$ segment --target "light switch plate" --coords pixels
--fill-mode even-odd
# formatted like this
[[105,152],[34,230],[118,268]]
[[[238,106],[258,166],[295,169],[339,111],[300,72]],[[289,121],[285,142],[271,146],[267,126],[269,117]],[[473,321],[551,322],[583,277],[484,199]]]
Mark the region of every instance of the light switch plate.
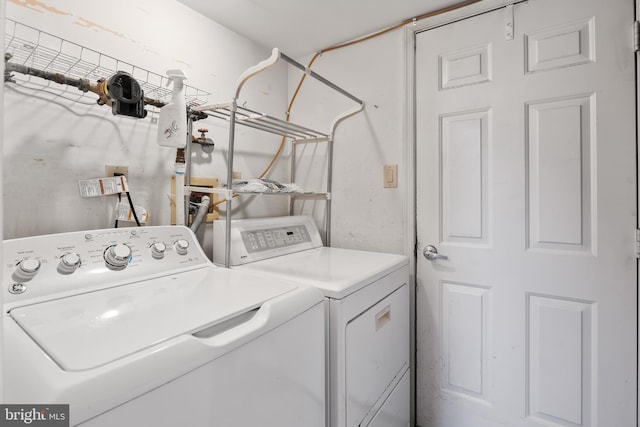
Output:
[[397,163],[392,165],[384,165],[384,169],[383,173],[384,179],[384,188],[398,188],[397,176],[398,178],[398,167]]

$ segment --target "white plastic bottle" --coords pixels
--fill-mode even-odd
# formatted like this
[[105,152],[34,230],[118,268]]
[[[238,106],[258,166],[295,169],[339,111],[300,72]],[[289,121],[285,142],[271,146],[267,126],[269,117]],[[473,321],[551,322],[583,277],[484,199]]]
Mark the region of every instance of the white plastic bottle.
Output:
[[159,145],[168,147],[183,148],[186,146],[187,134],[187,128],[186,105],[183,82],[187,77],[183,71],[178,69],[167,70],[169,82],[173,82],[173,87],[171,101],[160,109],[158,124],[158,131],[157,138]]

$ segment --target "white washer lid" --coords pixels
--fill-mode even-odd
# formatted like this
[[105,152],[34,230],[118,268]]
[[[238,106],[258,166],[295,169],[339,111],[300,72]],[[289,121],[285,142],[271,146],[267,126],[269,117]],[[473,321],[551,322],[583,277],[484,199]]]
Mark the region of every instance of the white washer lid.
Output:
[[174,275],[144,281],[17,308],[10,311],[10,315],[35,342],[65,371],[79,371],[98,367],[180,335],[190,334],[260,306],[266,301],[298,288],[294,283],[259,278],[236,271],[215,267],[207,267]]
[[320,289],[327,298],[341,299],[397,269],[408,264],[408,256],[329,247],[320,247],[287,255],[280,256],[235,267],[234,268],[253,272],[257,274],[266,274],[290,280],[295,280],[299,283],[314,286]]

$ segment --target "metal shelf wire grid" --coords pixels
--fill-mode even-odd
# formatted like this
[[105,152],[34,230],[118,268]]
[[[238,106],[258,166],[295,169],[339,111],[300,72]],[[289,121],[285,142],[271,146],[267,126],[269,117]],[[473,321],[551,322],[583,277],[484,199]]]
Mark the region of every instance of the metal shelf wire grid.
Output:
[[[144,92],[146,97],[165,103],[170,102],[171,88],[167,88],[168,78],[137,66],[124,62],[81,45],[77,44],[10,19],[6,19],[5,30],[5,54],[11,55],[8,62],[21,65],[48,72],[61,74],[68,77],[80,79],[87,79],[94,82],[102,78],[107,78],[117,71],[123,71],[129,73],[137,80]],[[206,104],[210,93],[185,84],[187,106],[197,106]],[[43,84],[63,90],[70,89],[49,81],[45,82],[37,77],[14,74],[13,78],[22,82],[38,79]]]

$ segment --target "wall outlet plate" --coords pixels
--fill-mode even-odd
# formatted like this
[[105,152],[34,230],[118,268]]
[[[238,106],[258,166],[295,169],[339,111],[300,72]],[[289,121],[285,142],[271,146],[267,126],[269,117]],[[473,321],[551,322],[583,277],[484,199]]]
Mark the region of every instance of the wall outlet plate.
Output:
[[128,166],[105,165],[105,175],[106,177],[110,177],[115,176],[116,173],[123,174],[128,181]]

